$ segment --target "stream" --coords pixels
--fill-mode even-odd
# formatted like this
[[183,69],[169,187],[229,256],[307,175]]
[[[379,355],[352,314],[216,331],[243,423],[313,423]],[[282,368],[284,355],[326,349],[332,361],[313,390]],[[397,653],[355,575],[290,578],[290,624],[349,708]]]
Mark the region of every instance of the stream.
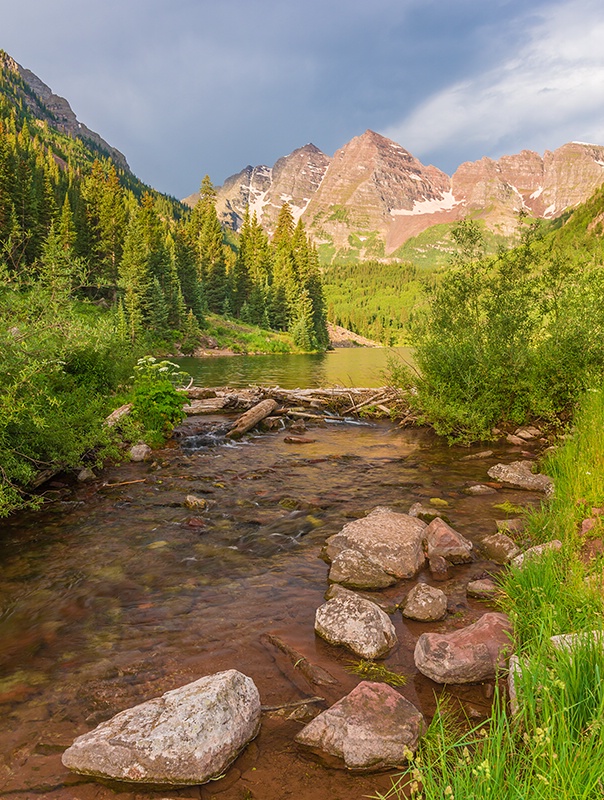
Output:
[[[504,489],[487,496],[467,496],[463,488],[487,480],[486,471],[496,461],[518,459],[520,451],[504,442],[489,446],[496,452],[489,460],[459,461],[472,450],[450,447],[427,429],[402,430],[389,421],[352,422],[307,428],[314,444],[286,444],[283,432],[257,433],[236,444],[217,441],[196,449],[185,439],[174,440],[154,454],[153,463],[130,463],[107,469],[92,482],[74,485],[66,478],[48,486],[48,503],[41,511],[14,516],[0,527],[0,797],[47,800],[158,800],[217,797],[226,800],[355,800],[388,789],[393,774],[354,775],[319,762],[300,751],[293,740],[302,723],[265,712],[261,732],[220,780],[187,789],[154,791],[119,785],[108,786],[68,772],[61,764],[60,755],[73,739],[123,709],[214,672],[235,668],[254,678],[264,705],[281,705],[310,695],[288,678],[277,655],[259,642],[263,633],[274,633],[340,681],[323,694],[329,705],[350,691],[361,679],[346,670],[354,655],[314,636],[314,611],[323,602],[328,568],[318,557],[325,538],[380,504],[405,513],[414,502],[441,498],[451,524],[470,539],[495,530],[495,518],[506,516],[492,504],[539,502],[533,493]],[[479,560],[452,570],[450,579],[437,585],[448,594],[449,614],[443,622],[417,623],[392,615],[400,644],[385,658],[385,665],[409,677],[401,692],[430,718],[440,687],[417,673],[412,651],[420,632],[461,627],[478,619],[488,606],[465,597],[466,582],[497,570],[491,563]],[[492,686],[448,687],[473,722],[488,715]],[[400,602],[416,581],[403,581],[380,594]],[[191,511],[183,505],[189,493],[208,500],[206,511]],[[432,582],[427,570],[418,579]]]

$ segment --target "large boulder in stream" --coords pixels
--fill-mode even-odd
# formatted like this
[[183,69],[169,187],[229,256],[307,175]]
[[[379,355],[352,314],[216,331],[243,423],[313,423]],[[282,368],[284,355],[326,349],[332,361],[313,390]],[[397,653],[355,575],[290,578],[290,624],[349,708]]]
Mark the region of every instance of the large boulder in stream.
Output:
[[403,697],[392,687],[384,683],[362,681],[350,693],[305,726],[295,738],[299,744],[337,757],[343,760],[345,767],[352,770],[373,770],[384,769],[401,765],[417,747],[418,739],[425,729],[425,723],[422,715],[415,706]]
[[259,731],[261,711],[259,693],[252,679],[235,670],[229,670],[205,677],[120,713],[88,733],[78,737],[62,756],[63,765],[76,772],[100,778],[136,783],[180,786],[201,784],[222,773]]
[[412,578],[425,564],[425,555],[423,549],[423,540],[426,523],[417,518],[395,512],[388,508],[378,507],[365,517],[346,524],[341,531],[327,539],[323,553],[327,560],[333,562],[344,550],[353,550],[378,566],[382,571],[399,579]]
[[317,609],[315,619],[315,632],[331,644],[346,646],[360,658],[373,659],[378,658],[388,652],[398,641],[394,627],[388,615],[374,603],[350,592],[350,596],[341,596],[331,599]]
[[509,619],[504,613],[492,612],[484,615],[474,624],[448,634],[424,633],[419,637],[414,653],[415,665],[420,672],[437,683],[445,684],[449,683],[458,684],[477,682],[494,678],[498,669],[504,667],[506,658],[512,650],[511,634],[513,629]]
[[363,589],[373,589],[389,587],[397,581],[396,577],[386,572],[374,560],[355,550],[344,549],[333,559],[329,574],[329,580],[347,587]]

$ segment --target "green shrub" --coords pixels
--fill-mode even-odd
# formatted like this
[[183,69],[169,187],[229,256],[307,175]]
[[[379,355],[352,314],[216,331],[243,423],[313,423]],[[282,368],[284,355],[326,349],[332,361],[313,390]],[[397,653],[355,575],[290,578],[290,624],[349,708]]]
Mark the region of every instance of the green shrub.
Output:
[[160,443],[173,428],[184,416],[183,407],[187,400],[185,395],[176,390],[175,385],[181,382],[188,374],[180,370],[176,364],[165,360],[159,362],[152,356],[146,356],[138,360],[135,367],[132,416],[140,421],[152,443]]
[[463,221],[453,232],[460,250],[449,269],[428,287],[429,306],[415,323],[415,358],[420,374],[416,379],[418,409],[437,431],[455,440],[489,439],[492,425],[508,422],[517,426],[531,418],[552,419],[571,410],[577,395],[604,375],[604,305],[600,302],[604,292],[604,271],[598,262],[585,263],[571,252],[556,252],[542,241],[537,226],[524,227],[519,247],[491,258],[483,255],[480,233],[474,223]]

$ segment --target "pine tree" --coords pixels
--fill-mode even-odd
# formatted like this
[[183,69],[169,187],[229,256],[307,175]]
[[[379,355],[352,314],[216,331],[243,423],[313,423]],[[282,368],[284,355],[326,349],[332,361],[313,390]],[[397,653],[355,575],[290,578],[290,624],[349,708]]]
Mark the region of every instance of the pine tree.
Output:
[[300,348],[305,351],[312,351],[318,349],[318,344],[314,333],[313,310],[312,302],[308,290],[304,289],[300,293],[295,310],[295,316],[292,324],[290,330],[294,343]]
[[203,179],[200,191],[200,198],[192,213],[189,228],[190,235],[196,246],[199,259],[199,274],[202,281],[205,301],[209,310],[221,314],[226,300],[230,300],[230,289],[227,277],[226,264],[223,243],[223,233],[216,213],[215,204],[216,194],[208,175]]
[[149,269],[146,244],[140,220],[140,215],[137,211],[132,217],[127,230],[120,267],[120,284],[124,292],[124,306],[128,321],[130,336],[132,342],[143,332],[145,320],[149,318],[149,306],[153,280]]

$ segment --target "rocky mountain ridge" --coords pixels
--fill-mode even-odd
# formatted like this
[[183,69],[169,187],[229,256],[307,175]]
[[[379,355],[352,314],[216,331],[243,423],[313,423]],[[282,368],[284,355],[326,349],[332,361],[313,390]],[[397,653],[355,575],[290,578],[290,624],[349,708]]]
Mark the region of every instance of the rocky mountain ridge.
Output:
[[31,71],[23,67],[4,51],[0,50],[0,68],[20,77],[27,88],[24,90],[15,85],[15,91],[18,97],[38,120],[45,122],[51,127],[60,132],[83,141],[99,153],[112,159],[118,167],[129,172],[130,168],[124,155],[105,141],[99,134],[93,131],[78,120],[69,103],[66,99],[53,93],[51,89]]
[[[396,142],[369,130],[344,145],[330,158],[313,145],[306,145],[276,162],[272,169],[267,166],[247,167],[218,188],[217,203],[222,222],[235,229],[240,226],[247,204],[267,230],[272,231],[278,209],[287,199],[296,219],[302,217],[311,235],[328,258],[352,252],[358,257],[377,258],[392,256],[401,245],[434,225],[453,222],[468,216],[483,221],[489,230],[504,237],[513,235],[521,211],[534,218],[553,219],[585,200],[604,182],[604,146],[573,141],[543,155],[527,150],[495,160],[486,157],[462,164],[451,177],[434,166],[426,166]],[[197,197],[192,196],[185,201],[193,205]]]

